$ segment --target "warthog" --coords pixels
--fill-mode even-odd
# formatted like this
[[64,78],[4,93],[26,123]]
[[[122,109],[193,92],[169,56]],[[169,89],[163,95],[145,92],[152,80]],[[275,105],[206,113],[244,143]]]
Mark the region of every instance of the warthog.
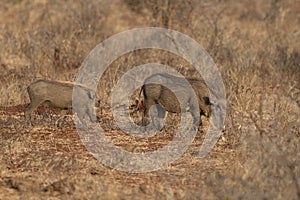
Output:
[[[149,110],[152,105],[156,105],[158,112],[158,116],[161,118],[165,116],[165,111],[161,108],[163,108],[167,111],[172,113],[191,112],[194,120],[194,124],[198,123],[198,121],[195,121],[197,115],[199,116],[202,114],[209,117],[211,110],[211,104],[209,98],[209,93],[206,85],[204,81],[199,79],[191,78],[184,78],[178,77],[163,73],[159,73],[151,76],[146,79],[140,91],[138,101],[137,99],[134,105],[135,109],[143,112],[142,119],[142,124],[145,125],[145,117],[149,118]],[[163,83],[167,83],[172,85],[172,87],[179,91],[176,96],[171,90],[164,86],[160,84],[155,84],[159,79]],[[144,100],[140,100],[141,92],[143,92]],[[198,102],[199,110],[197,111],[193,105],[197,105]],[[197,99],[193,98],[192,91],[193,89]],[[183,107],[181,109],[179,101],[176,99],[178,98],[182,103]],[[189,83],[192,87],[192,88],[187,84],[185,83]],[[200,123],[201,125],[201,120],[199,117]]]
[[64,82],[45,80],[39,80],[34,82],[29,85],[27,89],[29,96],[30,100],[30,104],[25,108],[25,114],[26,120],[34,110],[41,104],[45,104],[62,109],[72,108],[72,99],[73,87],[79,87],[80,94],[82,99],[75,105],[80,107],[79,115],[84,116],[82,115],[87,114],[92,122],[97,122],[97,117],[93,113],[93,108],[91,109],[87,104],[93,103],[94,100],[95,102],[94,106],[99,107],[100,105],[100,100],[96,98],[93,91],[81,85],[77,85],[73,82]]

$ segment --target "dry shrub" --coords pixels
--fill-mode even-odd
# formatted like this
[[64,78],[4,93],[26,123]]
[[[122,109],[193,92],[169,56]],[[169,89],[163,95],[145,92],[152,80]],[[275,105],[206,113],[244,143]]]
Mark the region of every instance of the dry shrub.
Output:
[[[63,198],[93,199],[108,198],[196,199],[219,198],[237,199],[241,198],[252,199],[295,199],[300,198],[299,190],[299,132],[300,80],[299,18],[300,6],[291,0],[283,1],[274,0],[245,2],[246,1],[172,1],[168,0],[160,1],[149,0],[137,1],[61,1],[19,0],[19,1],[0,1],[0,103],[1,107],[0,114],[0,198],[36,197]],[[201,127],[193,143],[182,158],[161,171],[142,174],[129,174],[117,171],[100,164],[88,153],[79,139],[71,119],[58,130],[54,125],[59,116],[56,111],[43,109],[36,111],[34,127],[28,127],[24,122],[22,111],[29,100],[26,93],[26,88],[29,83],[39,78],[71,81],[75,79],[77,71],[89,51],[106,38],[117,32],[139,26],[158,26],[177,30],[189,35],[198,42],[210,53],[221,73],[226,87],[227,101],[227,110],[226,127],[220,140],[207,158],[201,160],[196,157],[208,127]],[[110,109],[110,101],[112,90],[123,75],[135,66],[147,63],[154,62],[172,66],[184,75],[199,77],[191,64],[175,55],[159,50],[144,49],[134,51],[122,56],[113,62],[105,72],[99,83],[97,92],[103,100],[102,104],[101,125],[106,128],[108,136],[121,148],[128,150],[147,150],[162,146],[170,140],[175,131],[177,120],[170,119],[173,124],[165,129],[157,138],[146,140],[132,140],[115,126]]]

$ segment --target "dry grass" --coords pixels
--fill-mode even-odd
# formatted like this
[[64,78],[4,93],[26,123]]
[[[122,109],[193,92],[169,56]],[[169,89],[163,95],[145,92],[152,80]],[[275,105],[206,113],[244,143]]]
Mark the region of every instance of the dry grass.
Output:
[[[29,0],[0,1],[0,140],[0,199],[162,199],[300,199],[300,117],[300,6],[291,0],[243,1],[198,1],[194,0],[160,1],[153,0],[131,1],[67,1],[63,3],[59,1]],[[165,169],[150,173],[134,174],[120,172],[100,164],[85,148],[79,138],[70,116],[61,127],[57,128],[55,123],[59,117],[57,110],[40,108],[34,115],[34,126],[30,127],[25,123],[23,113],[25,104],[30,103],[25,89],[29,83],[39,78],[71,81],[75,79],[78,68],[89,52],[99,43],[113,34],[133,27],[159,26],[174,29],[189,35],[201,44],[213,58],[223,77],[227,95],[227,111],[226,128],[214,149],[205,159],[198,160],[197,156],[209,122],[204,119],[204,126],[200,128],[193,142],[183,156]],[[148,139],[137,139],[121,132],[117,127],[109,110],[111,90],[123,74],[134,66],[151,62],[157,62],[171,66],[186,76],[199,76],[186,61],[172,54],[157,50],[137,50],[121,57],[113,62],[100,81],[98,93],[102,100],[100,124],[105,128],[108,137],[120,148],[134,152],[150,151],[164,146],[171,140],[177,125],[178,115],[170,116],[168,125],[161,133]]]

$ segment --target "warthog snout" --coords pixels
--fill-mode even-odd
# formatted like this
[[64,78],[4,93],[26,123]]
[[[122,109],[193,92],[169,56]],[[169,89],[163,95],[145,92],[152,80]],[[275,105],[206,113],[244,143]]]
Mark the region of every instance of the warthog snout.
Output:
[[62,109],[67,109],[72,108],[72,101],[73,87],[78,87],[81,95],[80,101],[76,102],[76,106],[80,107],[78,115],[85,116],[83,115],[87,114],[92,122],[97,122],[97,117],[93,113],[93,108],[87,106],[94,102],[95,107],[100,107],[100,101],[95,95],[93,91],[81,85],[77,85],[72,82],[64,82],[45,80],[39,80],[34,82],[28,86],[27,90],[29,95],[30,100],[30,104],[26,107],[25,112],[25,117],[28,119],[33,111],[39,106],[46,103],[51,106]]

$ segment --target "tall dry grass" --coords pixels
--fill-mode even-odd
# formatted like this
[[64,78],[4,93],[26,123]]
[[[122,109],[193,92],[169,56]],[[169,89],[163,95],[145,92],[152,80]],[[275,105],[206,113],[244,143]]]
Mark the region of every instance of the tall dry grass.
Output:
[[[210,174],[205,176],[187,168],[177,168],[156,174],[166,176],[166,180],[155,186],[151,181],[156,178],[146,176],[137,180],[112,172],[94,172],[98,173],[112,173],[116,177],[126,177],[133,182],[137,181],[141,188],[135,190],[116,181],[117,188],[104,185],[117,198],[124,188],[132,194],[155,197],[155,195],[168,198],[193,199],[209,197],[214,198],[227,199],[295,199],[300,198],[300,171],[299,167],[300,111],[300,42],[299,21],[300,6],[292,1],[271,0],[263,1],[198,1],[194,0],[162,1],[149,0],[135,1],[67,1],[63,3],[58,1],[26,0],[17,1],[0,1],[0,105],[5,107],[29,103],[26,88],[29,83],[40,78],[71,81],[75,79],[77,71],[87,54],[99,43],[115,33],[136,27],[147,26],[158,26],[180,31],[192,37],[204,47],[213,58],[221,73],[226,87],[227,101],[227,108],[226,128],[217,145],[201,167],[209,169]],[[113,62],[99,82],[98,93],[109,107],[112,89],[125,72],[135,66],[151,62],[157,62],[171,66],[186,76],[200,76],[192,70],[192,66],[184,60],[172,54],[158,50],[138,50],[122,56]],[[2,136],[3,141],[11,141],[11,143],[2,145],[2,152],[11,152],[3,160],[17,161],[19,147],[11,136]],[[67,184],[63,186],[50,185],[47,190],[55,190],[55,187],[72,189],[75,180],[66,180],[59,184]],[[8,123],[8,119],[1,113],[2,131],[7,123],[16,129],[15,122]],[[198,190],[197,186],[207,189],[205,194]],[[196,158],[192,158],[190,163],[197,164]],[[31,142],[23,136],[19,141],[24,141]],[[81,185],[85,185],[86,181],[80,180]],[[146,194],[148,189],[154,194]],[[182,183],[176,178],[182,178]],[[193,180],[199,177],[199,181]],[[209,163],[209,159],[214,161]]]

